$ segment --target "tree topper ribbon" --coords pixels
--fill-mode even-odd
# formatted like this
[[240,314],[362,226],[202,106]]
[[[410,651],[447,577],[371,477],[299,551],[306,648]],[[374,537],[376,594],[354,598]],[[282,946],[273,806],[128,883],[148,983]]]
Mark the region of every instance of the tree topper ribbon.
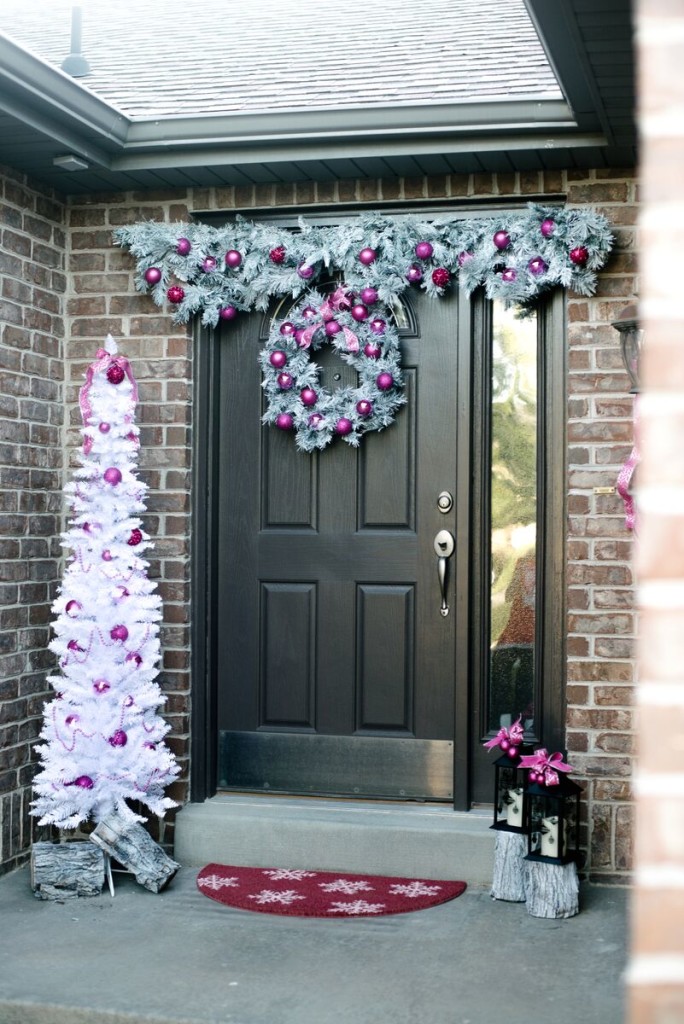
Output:
[[[322,303],[319,309],[321,320],[303,330],[298,343],[300,348],[307,348],[311,345],[314,336],[319,329],[324,328],[326,323],[334,318],[336,312],[347,310],[352,306],[345,286],[338,286],[334,293]],[[347,326],[342,326],[347,350],[351,352],[358,352],[360,347],[358,337]]]
[[520,767],[529,769],[529,780],[545,786],[558,785],[560,780],[558,772],[568,773],[575,770],[573,766],[563,762],[563,756],[559,751],[549,755],[545,748],[540,748],[531,755],[522,756],[520,760]]
[[516,753],[515,748],[523,742],[524,732],[521,722],[522,714],[518,718],[509,728],[503,727],[499,730],[496,736],[484,743],[484,747],[489,750],[497,746],[501,748],[503,751],[508,752],[513,748],[511,755],[512,756]]
[[[105,340],[105,348],[98,349],[96,353],[96,359],[88,368],[86,372],[86,380],[79,393],[79,403],[84,426],[91,426],[92,407],[90,400],[90,391],[96,374],[105,372],[113,365],[118,365],[131,382],[132,390],[132,399],[134,403],[138,403],[138,388],[127,358],[123,356],[116,356],[117,347],[114,339],[110,333]],[[89,454],[93,445],[93,437],[86,433],[83,443],[84,454]]]

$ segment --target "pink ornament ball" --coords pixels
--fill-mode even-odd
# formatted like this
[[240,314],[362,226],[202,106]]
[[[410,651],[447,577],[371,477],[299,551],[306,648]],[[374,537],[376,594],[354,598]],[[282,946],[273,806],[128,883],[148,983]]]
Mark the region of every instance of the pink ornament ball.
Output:
[[110,683],[104,679],[96,679],[93,684],[93,688],[97,694],[103,694],[107,692],[111,689]]
[[541,233],[546,239],[552,236],[555,230],[556,225],[554,220],[550,218],[545,218],[542,222],[540,228]]
[[109,432],[112,426],[107,422],[101,422],[98,428],[101,433],[105,434]]
[[386,391],[392,388],[394,384],[394,377],[388,372],[384,372],[379,374],[376,380],[376,384],[379,390]]
[[376,303],[379,297],[376,289],[372,287],[364,287],[360,293],[360,297],[363,303],[367,305],[372,305]]
[[297,268],[297,272],[298,276],[304,280],[308,280],[313,276],[315,272],[315,268],[304,263],[300,263]]
[[589,253],[586,247],[582,246],[579,246],[572,249],[569,254],[569,257],[572,263],[580,267],[584,266],[587,262],[589,257]]
[[353,429],[353,424],[351,420],[346,417],[342,417],[336,421],[334,429],[335,433],[341,436],[345,436],[351,433]]
[[75,600],[71,600],[67,602],[65,610],[67,614],[71,617],[76,617],[81,609],[81,604]]
[[128,638],[129,632],[126,626],[122,624],[120,624],[113,627],[110,631],[110,638],[115,641],[125,642]]
[[171,286],[167,292],[167,299],[173,304],[178,304],[182,303],[185,297],[185,293],[183,288],[179,286]]
[[111,561],[113,558],[113,556],[110,550],[106,549],[102,552],[102,559],[107,562]]
[[121,600],[131,595],[129,591],[125,586],[120,584],[115,587],[115,600]]
[[292,322],[286,321],[281,324],[279,331],[282,336],[290,336],[294,335],[295,330],[295,326]]
[[156,744],[152,742],[148,741],[147,741],[142,744],[142,745],[144,749],[155,750],[156,750]]
[[311,319],[316,317],[317,313],[316,309],[311,306],[307,306],[302,310],[302,314],[303,318],[307,319]]
[[361,417],[366,418],[373,413],[373,406],[371,401],[365,399],[361,399],[356,405],[356,411]]
[[114,363],[106,370],[106,376],[109,383],[116,385],[120,384],[125,378],[125,372],[122,367],[115,363]]
[[124,747],[127,743],[127,735],[125,731],[117,728],[108,741],[112,747]]
[[151,285],[157,284],[162,279],[162,273],[160,269],[156,267],[149,267],[144,273],[144,278],[147,283]]
[[509,749],[507,753],[507,756],[513,759],[518,757],[518,752],[517,747],[516,747],[512,745]]
[[310,388],[305,388],[300,392],[300,397],[303,404],[308,407],[315,405],[318,399],[316,391]]
[[317,429],[324,420],[324,416],[320,413],[316,412],[309,416],[308,420],[308,424],[312,429]]
[[359,251],[358,258],[361,263],[368,266],[375,262],[377,258],[377,251],[369,246]]
[[207,256],[204,260],[202,264],[202,269],[205,273],[209,273],[213,272],[216,268],[217,262],[215,258],[211,256]]
[[463,266],[474,258],[474,254],[469,251],[462,251],[458,256],[457,260],[459,267],[463,267]]
[[416,283],[420,282],[423,278],[423,273],[421,269],[416,265],[411,265],[408,269],[405,276],[407,280],[411,283]]
[[192,248],[191,242],[185,237],[179,238],[176,247],[176,253],[182,256],[187,256],[191,252]]
[[517,271],[513,268],[507,268],[503,270],[501,275],[502,279],[505,283],[514,283],[517,278]]
[[229,304],[224,306],[219,309],[219,318],[225,321],[229,321],[234,320],[237,315],[237,309],[233,305]]
[[127,542],[128,546],[135,546],[141,543],[143,539],[142,532],[138,528],[134,528],[131,532]]
[[133,696],[129,694],[126,698],[125,698],[123,703],[124,707],[131,707],[134,705],[135,701]]
[[493,243],[498,250],[502,251],[508,248],[511,243],[511,238],[507,231],[503,230],[498,230],[493,237]]
[[288,413],[279,413],[275,421],[277,427],[282,430],[291,430],[294,425],[294,419],[292,415]]
[[510,741],[505,737],[500,740],[499,745],[501,750],[505,752],[509,749],[510,745]]
[[381,318],[374,318],[370,324],[370,328],[373,333],[377,335],[384,335],[386,328],[386,322]]
[[325,332],[327,336],[331,337],[339,333],[342,329],[341,325],[335,320],[331,318],[325,325]]
[[535,257],[528,262],[528,269],[531,274],[535,276],[542,276],[548,269],[548,264],[540,257]]
[[269,258],[274,264],[279,265],[284,263],[286,256],[286,251],[284,246],[279,246],[269,251]]
[[78,723],[79,719],[79,716],[75,714],[69,714],[65,719],[65,724],[68,726],[72,726]]
[[79,644],[77,640],[73,639],[68,642],[67,646],[68,650],[74,652],[78,652],[83,653],[83,648]]
[[278,369],[282,369],[286,364],[288,360],[287,354],[285,351],[277,349],[272,352],[269,357],[269,361],[272,366]]
[[118,485],[122,479],[122,472],[116,467],[109,467],[104,472],[103,477],[106,483],[110,484],[112,486]]
[[434,249],[431,243],[424,241],[420,241],[415,247],[415,253],[418,258],[422,260],[428,260],[433,255]]
[[359,303],[353,306],[351,310],[351,317],[358,322],[365,321],[369,315],[369,311],[366,305]]
[[277,375],[277,381],[278,387],[282,390],[288,390],[293,387],[294,381],[293,377],[288,373],[284,372]]
[[125,661],[127,663],[134,663],[137,669],[142,663],[142,658],[139,653],[135,652],[131,652],[126,656]]
[[367,343],[364,347],[364,353],[367,358],[374,359],[378,359],[381,354],[381,347],[376,343],[371,341]]
[[233,249],[226,252],[225,259],[226,266],[232,269],[238,268],[242,262],[242,254],[238,251]]
[[85,775],[77,777],[73,784],[81,788],[89,790],[93,788],[94,784],[93,780],[90,776]]
[[435,286],[442,288],[447,286],[450,281],[450,272],[445,268],[441,267],[435,269],[432,273],[432,280]]

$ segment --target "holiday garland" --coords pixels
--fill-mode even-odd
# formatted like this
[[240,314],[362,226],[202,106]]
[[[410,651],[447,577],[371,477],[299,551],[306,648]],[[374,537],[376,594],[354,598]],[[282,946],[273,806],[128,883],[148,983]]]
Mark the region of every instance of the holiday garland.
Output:
[[[274,325],[262,363],[269,404],[265,419],[286,430],[296,429],[299,446],[308,451],[326,445],[334,432],[356,446],[363,431],[387,426],[403,399],[398,390],[400,379],[391,308],[405,289],[418,286],[432,296],[441,296],[455,283],[469,295],[481,286],[489,298],[528,306],[541,293],[560,285],[584,296],[595,293],[596,273],[604,264],[613,243],[606,217],[594,210],[529,205],[525,211],[484,218],[444,218],[429,221],[412,216],[392,218],[377,213],[362,215],[334,226],[320,227],[300,219],[298,231],[239,218],[220,229],[205,224],[144,222],[116,230],[115,242],[128,248],[137,261],[136,289],[150,293],[157,305],[172,304],[174,322],[183,324],[196,315],[209,327],[255,309],[265,311],[273,297],[305,298],[302,307],[289,319],[294,331],[307,330],[297,319],[307,305],[320,311],[325,300],[310,288],[331,278],[341,281],[350,306],[331,310],[344,338],[350,314],[365,341],[360,350],[344,349],[338,340],[332,342],[361,374],[357,402],[371,401],[372,414],[352,407],[352,392],[338,397],[320,392],[321,405],[308,406],[301,396],[303,387],[318,394],[317,377],[308,353],[296,353],[291,339],[283,350],[289,362],[287,372],[270,361],[283,324]],[[375,382],[371,381],[366,350],[368,306],[374,306],[371,323],[381,320],[386,326]],[[317,340],[310,336],[304,349],[315,350],[324,337],[333,337],[321,318]],[[378,378],[382,372],[393,376],[392,395],[388,396]],[[294,377],[291,384],[283,387],[274,371]]]

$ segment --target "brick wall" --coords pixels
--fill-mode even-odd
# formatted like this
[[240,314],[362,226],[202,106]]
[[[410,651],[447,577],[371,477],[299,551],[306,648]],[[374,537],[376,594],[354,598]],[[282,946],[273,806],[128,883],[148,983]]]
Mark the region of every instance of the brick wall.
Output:
[[51,194],[29,185],[22,175],[0,167],[0,873],[17,865],[26,855],[31,840],[32,824],[28,816],[32,773],[31,746],[39,733],[46,690],[45,671],[54,665],[48,649],[50,606],[60,574],[61,493],[63,458],[63,371],[65,268],[65,205]]

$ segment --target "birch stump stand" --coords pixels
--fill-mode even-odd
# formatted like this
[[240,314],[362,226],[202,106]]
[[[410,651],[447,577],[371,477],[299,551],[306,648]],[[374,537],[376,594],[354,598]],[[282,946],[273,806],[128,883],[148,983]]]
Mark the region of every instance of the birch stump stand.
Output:
[[163,889],[178,871],[180,865],[169,857],[138,822],[126,820],[114,811],[99,823],[90,836],[90,841],[134,875],[138,883],[156,894]]
[[579,883],[576,863],[558,864],[536,861],[528,861],[526,875],[527,911],[531,916],[555,919],[572,917],[579,913]]
[[525,880],[526,876],[526,863],[524,859],[527,853],[527,835],[500,830],[495,833],[495,851],[493,877],[491,895],[493,899],[515,902],[524,902],[526,898]]
[[105,876],[105,860],[103,852],[88,841],[60,843],[44,842],[34,843],[31,852],[31,886],[37,898],[45,900],[63,900],[67,898],[99,896],[103,888]]

